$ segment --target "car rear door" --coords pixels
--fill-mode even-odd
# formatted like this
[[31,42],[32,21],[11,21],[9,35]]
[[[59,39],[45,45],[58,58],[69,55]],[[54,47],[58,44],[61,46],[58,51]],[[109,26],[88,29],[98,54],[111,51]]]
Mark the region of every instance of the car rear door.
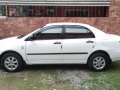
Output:
[[93,49],[95,44],[95,37],[93,33],[87,28],[86,27],[73,25],[74,26],[65,26],[64,29],[64,37],[62,47],[63,59],[63,63],[86,63],[90,52],[92,52]]
[[30,64],[47,64],[52,63],[50,64],[58,63],[62,63],[61,47],[62,41],[61,37],[62,35],[62,26],[54,26],[46,28],[41,31],[37,33],[35,33],[34,38],[36,39],[29,41],[27,41],[26,44],[26,51],[27,59]]

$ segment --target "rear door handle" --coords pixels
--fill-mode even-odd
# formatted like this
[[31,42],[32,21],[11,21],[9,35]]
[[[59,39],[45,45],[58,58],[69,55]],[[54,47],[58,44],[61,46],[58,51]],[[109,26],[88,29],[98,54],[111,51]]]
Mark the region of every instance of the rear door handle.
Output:
[[94,43],[94,41],[89,40],[87,41],[85,42],[87,43]]
[[61,42],[54,42],[54,44],[61,44]]

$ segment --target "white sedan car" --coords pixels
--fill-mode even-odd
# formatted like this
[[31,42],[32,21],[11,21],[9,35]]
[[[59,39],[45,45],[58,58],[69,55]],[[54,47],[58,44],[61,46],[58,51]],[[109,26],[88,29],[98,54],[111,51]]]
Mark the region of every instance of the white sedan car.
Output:
[[106,70],[110,66],[111,62],[115,61],[120,60],[120,36],[115,35],[107,34],[98,29],[86,24],[74,23],[51,23],[53,24],[48,24],[25,36],[19,36],[8,38],[1,40],[0,41],[0,58],[2,67],[7,71],[12,72],[18,71],[22,68],[24,64],[30,65],[37,64],[87,64],[91,70],[100,71]]

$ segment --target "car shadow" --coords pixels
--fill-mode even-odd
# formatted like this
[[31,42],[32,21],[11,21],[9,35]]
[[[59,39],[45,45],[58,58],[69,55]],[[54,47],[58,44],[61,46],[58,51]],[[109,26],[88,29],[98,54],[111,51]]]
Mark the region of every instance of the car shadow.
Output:
[[[46,70],[80,70],[91,71],[87,65],[83,64],[49,64],[51,65],[46,64],[44,65],[26,65],[24,68],[25,71],[33,71]],[[120,70],[120,61],[116,62],[113,62],[111,66],[108,71],[111,71]],[[1,65],[0,66],[0,70],[2,70]]]
[[24,69],[29,70],[37,70],[35,71],[40,70],[64,70],[62,69],[67,70],[89,70],[88,66],[86,65],[85,65],[81,64],[83,65],[79,64],[80,65],[76,64],[78,65],[72,64],[68,64],[70,65],[66,64],[68,65],[63,64],[65,65],[30,65],[26,66],[26,68]]
[[116,61],[118,62],[113,62],[111,65],[110,70],[114,70],[112,71],[116,70],[120,70],[120,61]]
[[[30,65],[26,66],[26,68],[24,69],[31,70],[40,70],[44,69],[51,70],[63,69],[72,70],[70,69],[75,70],[90,70],[88,66],[85,64],[51,64],[53,65],[49,64],[51,65]],[[114,70],[112,71],[116,70],[120,70],[120,61],[116,61],[118,62],[114,62],[112,63],[110,68],[108,69],[110,70]]]

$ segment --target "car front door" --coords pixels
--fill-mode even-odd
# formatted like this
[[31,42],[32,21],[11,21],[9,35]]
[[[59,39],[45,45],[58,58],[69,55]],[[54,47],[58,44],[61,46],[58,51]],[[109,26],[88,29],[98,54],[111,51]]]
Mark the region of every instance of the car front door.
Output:
[[82,26],[65,26],[64,31],[65,29],[64,33],[65,31],[63,42],[62,48],[63,58],[63,63],[86,63],[87,61],[87,57],[88,59],[89,53],[93,50],[95,43],[95,37],[93,33],[87,28]]
[[62,63],[61,47],[62,41],[61,36],[62,38],[62,27],[60,26],[52,26],[54,27],[49,27],[45,28],[41,31],[34,34],[33,33],[34,37],[33,35],[32,40],[30,40],[26,41],[26,51],[27,59],[30,64],[42,64],[57,63]]

